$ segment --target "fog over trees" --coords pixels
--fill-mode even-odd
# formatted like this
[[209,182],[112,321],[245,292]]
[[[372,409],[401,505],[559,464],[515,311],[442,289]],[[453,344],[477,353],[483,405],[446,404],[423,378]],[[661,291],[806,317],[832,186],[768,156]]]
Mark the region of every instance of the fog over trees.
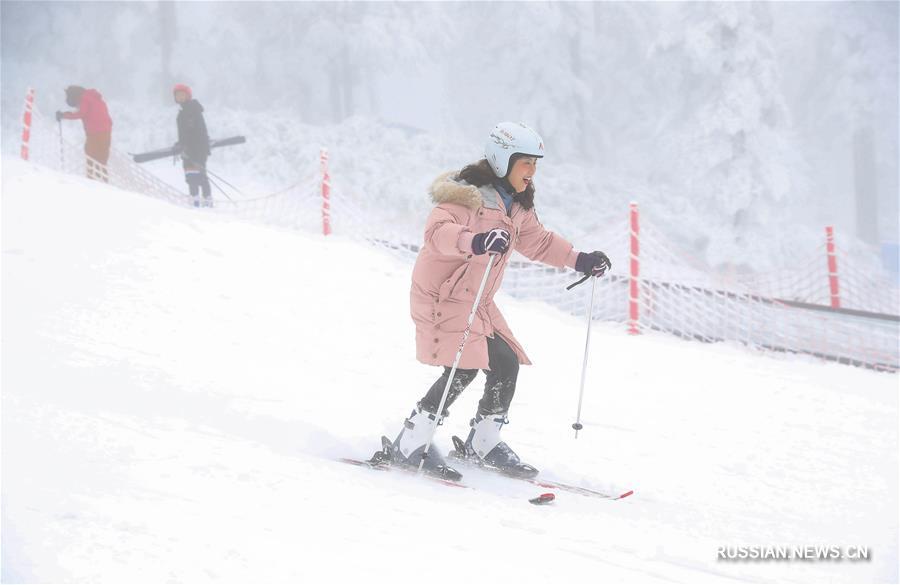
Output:
[[141,111],[171,105],[171,84],[184,81],[202,91],[204,106],[289,118],[306,124],[329,125],[357,116],[441,136],[479,143],[495,121],[522,120],[540,131],[548,146],[547,166],[560,160],[581,166],[587,181],[613,178],[633,190],[652,193],[670,209],[731,229],[737,236],[708,248],[706,257],[714,264],[753,244],[741,240],[775,225],[785,232],[794,223],[818,229],[827,222],[872,244],[898,240],[898,2],[771,3],[365,2],[2,2],[2,90],[4,150],[9,153],[27,86],[43,88],[38,104],[49,113],[62,107],[61,89],[72,82],[100,89],[109,100]]

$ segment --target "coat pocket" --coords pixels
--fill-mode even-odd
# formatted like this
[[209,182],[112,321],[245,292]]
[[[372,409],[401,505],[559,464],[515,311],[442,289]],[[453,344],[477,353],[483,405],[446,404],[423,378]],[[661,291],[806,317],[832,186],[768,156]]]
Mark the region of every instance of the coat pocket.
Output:
[[[435,301],[433,310],[432,321],[435,329],[445,332],[461,333],[465,330],[472,307],[471,303],[456,301],[451,299],[441,302]],[[472,322],[471,332],[475,334],[485,334],[485,325],[482,317],[476,314]]]
[[467,290],[466,283],[466,276],[469,266],[466,262],[457,268],[440,286],[438,296],[438,302],[442,302],[449,299],[464,300],[464,297],[459,297],[459,291]]

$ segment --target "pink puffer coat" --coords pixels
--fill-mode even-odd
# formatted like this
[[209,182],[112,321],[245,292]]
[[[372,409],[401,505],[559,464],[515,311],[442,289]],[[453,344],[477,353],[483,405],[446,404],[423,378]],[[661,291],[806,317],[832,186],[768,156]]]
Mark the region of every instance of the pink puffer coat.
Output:
[[411,315],[416,327],[417,360],[430,365],[452,366],[472,306],[489,259],[488,255],[472,255],[471,240],[474,235],[495,228],[505,228],[512,236],[510,249],[495,260],[458,367],[466,369],[488,369],[488,354],[486,338],[499,334],[516,353],[521,364],[531,363],[492,299],[501,286],[506,267],[514,249],[532,260],[558,267],[574,267],[577,254],[570,243],[558,235],[544,228],[536,216],[534,208],[526,209],[515,201],[508,217],[502,199],[494,187],[489,185],[478,188],[456,178],[456,171],[440,175],[429,190],[436,205],[429,216],[425,230],[423,247],[420,251],[413,271],[411,291]]

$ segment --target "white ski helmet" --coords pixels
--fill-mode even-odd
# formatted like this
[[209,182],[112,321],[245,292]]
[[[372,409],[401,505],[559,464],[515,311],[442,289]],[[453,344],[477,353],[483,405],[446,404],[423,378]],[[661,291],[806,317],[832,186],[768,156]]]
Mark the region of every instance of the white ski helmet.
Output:
[[485,157],[492,168],[497,177],[501,178],[506,176],[508,172],[509,160],[513,154],[522,154],[539,158],[544,157],[544,147],[542,139],[535,131],[522,123],[508,122],[501,122],[496,125],[491,132],[485,148]]

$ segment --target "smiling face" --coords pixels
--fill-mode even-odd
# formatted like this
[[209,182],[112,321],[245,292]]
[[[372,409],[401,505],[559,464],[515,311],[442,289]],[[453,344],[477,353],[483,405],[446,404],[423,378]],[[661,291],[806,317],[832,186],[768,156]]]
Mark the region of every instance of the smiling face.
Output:
[[537,158],[525,156],[517,159],[512,166],[507,177],[509,182],[518,194],[523,192],[532,182],[537,169]]

